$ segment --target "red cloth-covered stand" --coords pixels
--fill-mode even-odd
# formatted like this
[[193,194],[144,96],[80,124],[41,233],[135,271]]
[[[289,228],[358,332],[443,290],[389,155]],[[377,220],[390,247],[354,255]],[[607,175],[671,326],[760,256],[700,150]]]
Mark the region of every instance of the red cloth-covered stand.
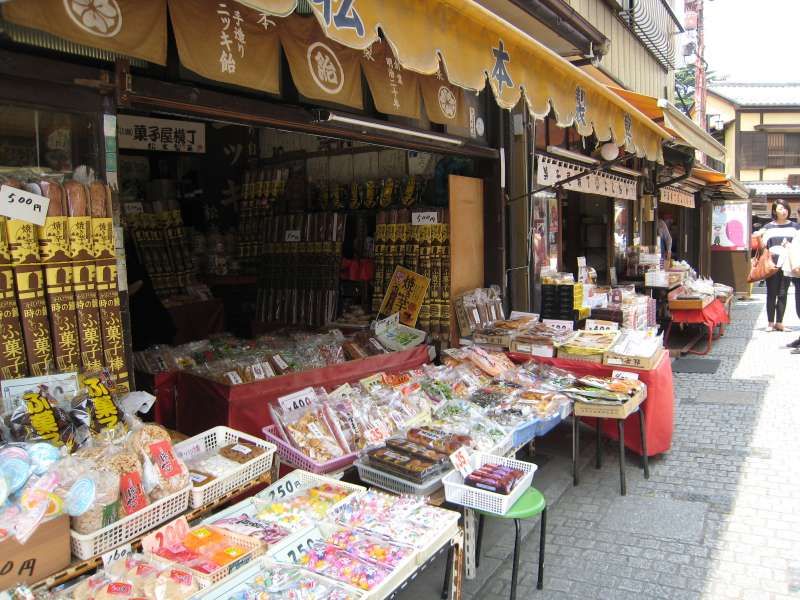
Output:
[[682,324],[700,324],[705,325],[708,331],[708,338],[706,347],[704,351],[687,350],[692,354],[705,355],[711,350],[714,338],[713,331],[719,325],[719,338],[724,334],[724,325],[730,323],[730,317],[723,304],[719,299],[715,300],[703,308],[699,309],[671,310],[671,321],[664,335],[664,344],[666,345],[673,324],[677,323]]
[[352,383],[379,372],[399,372],[415,368],[430,361],[428,346],[419,346],[408,350],[375,356],[318,369],[284,375],[260,381],[233,386],[227,385],[187,372],[179,372],[176,405],[176,429],[187,435],[195,435],[214,426],[225,425],[258,437],[262,437],[262,428],[273,423],[268,408],[269,403],[275,401],[280,397],[308,387],[322,387],[329,391],[345,383]]
[[[645,411],[645,424],[648,456],[664,453],[670,449],[674,425],[674,400],[673,377],[669,355],[665,352],[654,370],[642,370],[630,368],[618,369],[638,373],[640,381],[647,385],[647,396],[642,405]],[[599,377],[610,377],[617,368],[586,361],[538,357],[517,353],[509,353],[510,358],[515,362],[520,363],[532,360],[567,370],[579,376],[591,375]],[[640,455],[642,454],[641,438],[639,432],[638,413],[635,412],[625,420],[625,446]],[[605,419],[602,422],[602,431],[607,437],[618,440],[617,421]],[[584,422],[595,424],[596,419],[584,418]]]

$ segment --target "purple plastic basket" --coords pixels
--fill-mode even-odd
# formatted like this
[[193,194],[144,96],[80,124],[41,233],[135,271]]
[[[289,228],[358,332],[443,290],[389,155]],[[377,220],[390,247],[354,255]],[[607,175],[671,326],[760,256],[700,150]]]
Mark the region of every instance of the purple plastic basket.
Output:
[[356,459],[358,454],[354,452],[324,463],[317,463],[292,446],[284,437],[278,426],[274,425],[270,425],[262,429],[265,438],[277,446],[277,453],[282,460],[287,464],[296,468],[305,470],[317,474],[325,474],[337,471],[351,465]]

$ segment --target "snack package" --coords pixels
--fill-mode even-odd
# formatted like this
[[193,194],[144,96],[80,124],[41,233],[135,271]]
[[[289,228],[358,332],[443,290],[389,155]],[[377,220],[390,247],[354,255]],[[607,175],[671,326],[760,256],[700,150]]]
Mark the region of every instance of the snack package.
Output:
[[216,527],[242,535],[253,537],[267,544],[273,544],[285,538],[291,531],[278,524],[262,520],[257,517],[243,513],[235,516],[222,518],[211,523]]
[[124,413],[114,398],[114,387],[110,376],[106,373],[99,373],[95,374],[83,375],[80,378],[81,389],[72,402],[71,416],[77,424],[85,425],[93,436],[103,435],[108,440],[125,433],[127,429],[124,419]]
[[143,482],[145,491],[149,494],[150,499],[154,501],[176,493],[187,487],[190,483],[189,472],[187,467],[174,451],[169,434],[162,426],[151,423],[143,423],[140,427],[136,427],[131,431],[127,444],[128,449],[132,451],[138,451],[142,461],[144,478]]
[[372,562],[360,559],[331,544],[327,544],[323,542],[317,542],[301,557],[301,563],[311,570],[320,574],[346,583],[363,590],[370,590],[377,586],[390,575],[391,571]]
[[296,448],[316,462],[327,462],[343,456],[345,452],[332,426],[325,406],[315,402],[310,406],[290,411],[284,410],[281,406],[269,405],[274,421],[279,424],[286,438]]
[[417,483],[421,483],[428,479],[441,473],[440,465],[430,461],[394,448],[380,448],[368,452],[366,456],[371,464],[387,472]]
[[236,463],[243,464],[252,460],[264,454],[267,450],[251,443],[240,440],[235,443],[219,449],[219,455]]
[[456,450],[465,445],[470,446],[473,440],[468,436],[451,434],[444,431],[438,430],[428,427],[412,428],[407,432],[406,437],[413,442],[449,455]]
[[14,439],[21,442],[34,442],[38,441],[47,442],[57,447],[64,447],[71,452],[75,446],[75,428],[66,411],[60,407],[49,393],[45,385],[23,394],[23,403],[11,415],[9,422],[9,428]]
[[306,600],[354,600],[354,595],[346,588],[297,566],[272,564],[265,561],[257,574],[239,588],[230,592],[229,600],[267,600],[272,598]]

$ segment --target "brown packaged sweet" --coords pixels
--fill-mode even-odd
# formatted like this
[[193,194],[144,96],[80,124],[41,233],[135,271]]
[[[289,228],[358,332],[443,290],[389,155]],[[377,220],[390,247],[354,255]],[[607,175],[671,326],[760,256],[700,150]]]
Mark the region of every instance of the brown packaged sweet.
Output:
[[441,471],[440,466],[430,461],[412,456],[390,448],[381,448],[368,452],[368,459],[371,463],[379,466],[389,472],[414,481],[421,481]]
[[397,450],[408,454],[415,457],[424,459],[439,464],[443,464],[448,460],[448,456],[435,450],[403,438],[391,438],[386,441],[386,446],[391,449]]
[[449,455],[463,446],[472,444],[472,440],[469,436],[450,434],[446,432],[427,427],[413,428],[406,433],[408,439],[419,444]]
[[47,394],[43,387],[38,390],[34,390],[24,393],[22,399],[23,403],[12,414],[9,420],[9,427],[14,440],[22,442],[48,442],[57,447],[65,446],[70,453],[75,446],[75,428],[67,412],[56,405],[55,401]]
[[347,341],[342,344],[342,348],[348,360],[356,360],[366,358],[371,355],[355,341]]
[[93,182],[89,188],[90,198],[91,230],[92,240],[92,254],[95,260],[96,290],[101,331],[104,363],[113,373],[118,390],[126,393],[129,389],[129,377],[126,361],[117,278],[117,268],[111,207],[111,191],[104,182]]
[[226,446],[219,449],[219,454],[225,458],[229,459],[241,464],[248,462],[265,453],[265,449],[259,447],[254,444],[240,440],[237,443]]
[[0,335],[4,343],[0,346],[0,379],[15,379],[27,375],[27,361],[18,305],[16,297],[10,250],[8,244],[7,220],[6,216],[0,216]]
[[76,371],[80,369],[80,350],[77,319],[73,283],[73,271],[71,267],[68,229],[64,191],[59,183],[43,180],[38,184],[42,192],[50,201],[44,225],[38,227],[38,241],[41,260],[44,272],[46,297],[49,309],[54,361],[58,371]]
[[193,487],[201,487],[207,485],[217,478],[213,475],[202,471],[191,469],[193,470],[189,470],[189,477]]
[[73,275],[82,365],[84,370],[90,372],[99,372],[103,367],[103,354],[101,324],[96,286],[96,269],[93,244],[89,197],[86,187],[77,181],[68,181],[64,185],[67,202],[67,220]]

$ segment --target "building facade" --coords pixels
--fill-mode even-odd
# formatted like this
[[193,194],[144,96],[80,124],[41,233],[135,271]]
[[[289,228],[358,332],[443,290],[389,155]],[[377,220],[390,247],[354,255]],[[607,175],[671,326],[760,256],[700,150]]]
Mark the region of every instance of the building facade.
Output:
[[708,114],[709,123],[727,147],[725,171],[728,176],[735,177],[750,189],[753,195],[753,218],[765,219],[771,215],[769,206],[774,199],[785,198],[800,208],[800,83],[780,83],[758,84],[721,82],[709,87]]

